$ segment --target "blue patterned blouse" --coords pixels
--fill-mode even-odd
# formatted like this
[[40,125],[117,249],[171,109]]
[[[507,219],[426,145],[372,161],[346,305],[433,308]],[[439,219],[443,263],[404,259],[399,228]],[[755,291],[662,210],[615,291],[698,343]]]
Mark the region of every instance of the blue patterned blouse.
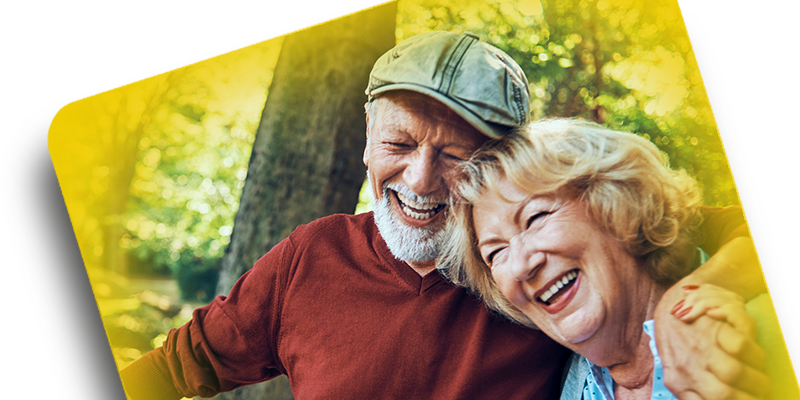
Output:
[[[614,383],[607,368],[601,368],[594,365],[586,359],[581,357],[580,362],[585,363],[588,367],[588,373],[583,385],[582,396],[583,400],[614,400]],[[678,400],[664,385],[663,380],[663,371],[661,361],[656,347],[654,335],[654,324],[653,320],[648,320],[643,325],[645,331],[650,337],[649,345],[654,358],[653,388],[651,394],[651,400]],[[564,399],[563,393],[561,398]]]

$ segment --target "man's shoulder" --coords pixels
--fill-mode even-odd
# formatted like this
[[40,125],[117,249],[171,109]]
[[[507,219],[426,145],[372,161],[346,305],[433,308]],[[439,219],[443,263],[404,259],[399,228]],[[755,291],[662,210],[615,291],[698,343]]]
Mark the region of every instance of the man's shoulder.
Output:
[[336,265],[335,260],[349,260],[355,256],[364,257],[378,257],[378,251],[375,246],[381,241],[370,212],[358,215],[336,214],[320,218],[311,222],[297,226],[293,233],[274,247],[257,261],[255,270],[264,270],[275,271],[277,266],[285,266],[292,275],[297,267],[306,268],[324,263],[326,265]]
[[319,218],[305,225],[311,227],[320,227],[318,228],[327,227],[339,226],[342,224],[346,224],[356,226],[374,225],[374,221],[372,217],[372,212],[365,212],[367,213],[354,214],[335,214]]
[[372,240],[378,232],[371,212],[356,215],[344,214],[336,214],[320,218],[309,223],[298,226],[292,236],[292,240],[300,242],[309,241],[313,242],[318,241],[332,241],[362,239]]

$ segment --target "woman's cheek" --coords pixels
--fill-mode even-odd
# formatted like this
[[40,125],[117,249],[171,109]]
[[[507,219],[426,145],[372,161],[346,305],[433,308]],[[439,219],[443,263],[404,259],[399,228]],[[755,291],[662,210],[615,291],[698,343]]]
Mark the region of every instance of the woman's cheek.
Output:
[[511,303],[519,308],[524,309],[528,302],[529,302],[524,290],[522,281],[521,283],[512,278],[509,273],[495,272],[493,276],[501,292]]

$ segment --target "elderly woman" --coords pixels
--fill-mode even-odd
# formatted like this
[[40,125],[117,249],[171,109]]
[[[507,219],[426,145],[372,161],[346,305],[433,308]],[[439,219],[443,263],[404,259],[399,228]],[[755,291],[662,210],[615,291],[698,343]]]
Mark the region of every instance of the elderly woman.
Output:
[[[649,141],[632,134],[608,130],[595,124],[573,120],[549,120],[531,124],[527,130],[490,143],[466,164],[466,178],[457,190],[463,201],[454,204],[450,226],[450,241],[439,266],[450,279],[477,292],[490,308],[521,323],[544,331],[548,336],[581,355],[572,359],[562,398],[587,399],[674,398],[661,381],[660,363],[653,338],[653,312],[664,291],[701,263],[701,253],[695,246],[694,230],[701,223],[701,197],[693,179],[685,173],[665,168],[661,152]],[[694,318],[726,301],[744,305],[739,297],[721,289],[689,287],[685,290],[698,292],[692,304],[678,304],[673,312],[682,318]],[[714,311],[722,319],[737,311],[723,308]]]

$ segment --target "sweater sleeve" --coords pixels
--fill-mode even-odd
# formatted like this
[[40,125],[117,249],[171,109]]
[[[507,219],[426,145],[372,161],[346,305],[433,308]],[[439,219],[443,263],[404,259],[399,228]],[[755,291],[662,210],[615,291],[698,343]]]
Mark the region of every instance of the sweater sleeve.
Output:
[[725,244],[737,237],[746,236],[750,235],[741,207],[735,206],[731,206],[722,208],[705,206],[700,209],[703,216],[703,223],[700,228],[701,236],[699,247],[708,254],[713,255]]
[[278,331],[280,324],[280,311],[282,304],[283,287],[292,257],[293,247],[288,238],[276,246],[239,279],[227,297],[219,296],[208,305],[195,310],[191,321],[179,328],[171,330],[162,346],[147,354],[121,371],[122,382],[129,400],[175,400],[184,397],[211,397],[215,394],[273,378],[285,372],[277,354]]

